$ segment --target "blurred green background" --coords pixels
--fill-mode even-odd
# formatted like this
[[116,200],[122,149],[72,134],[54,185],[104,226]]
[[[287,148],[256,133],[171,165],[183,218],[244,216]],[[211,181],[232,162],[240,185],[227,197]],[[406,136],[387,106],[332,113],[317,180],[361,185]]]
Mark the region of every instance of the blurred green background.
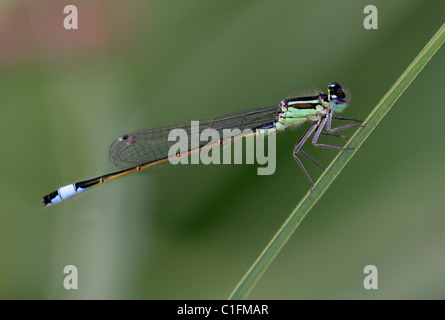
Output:
[[[109,144],[118,136],[139,129],[217,116],[249,108],[275,104],[290,94],[316,88],[325,91],[329,81],[343,82],[350,91],[353,101],[343,116],[364,119],[444,21],[445,2],[441,1],[184,1],[2,1],[0,5],[0,131],[2,138],[0,232],[0,299],[223,299],[227,297],[310,186],[292,157],[292,150],[304,129],[288,131],[277,135],[277,170],[273,176],[257,176],[257,165],[196,165],[177,170],[132,174],[53,207],[42,208],[41,196],[64,185],[115,171],[107,156]],[[256,299],[445,299],[445,227],[444,168],[445,152],[442,125],[445,114],[443,105],[445,54],[443,47],[423,70],[303,222],[248,297]],[[72,3],[79,9],[79,31],[63,29],[63,7]],[[79,270],[79,290],[63,289],[63,267],[74,264]],[[378,30],[365,30],[363,8],[370,3],[378,7]],[[364,266],[375,265],[379,273],[378,290],[364,290]],[[335,157],[335,151],[306,147],[308,152],[326,166]],[[309,170],[316,178],[321,172],[308,163]]]

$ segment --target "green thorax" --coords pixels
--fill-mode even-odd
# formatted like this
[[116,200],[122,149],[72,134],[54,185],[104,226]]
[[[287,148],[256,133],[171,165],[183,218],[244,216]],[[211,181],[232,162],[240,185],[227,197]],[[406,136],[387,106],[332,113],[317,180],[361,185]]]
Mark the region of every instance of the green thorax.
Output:
[[329,107],[329,102],[326,94],[321,93],[316,96],[286,99],[281,102],[280,107],[281,110],[277,117],[275,125],[277,131],[283,130],[290,126],[294,126],[299,125],[308,121],[314,122],[319,120],[325,116]]

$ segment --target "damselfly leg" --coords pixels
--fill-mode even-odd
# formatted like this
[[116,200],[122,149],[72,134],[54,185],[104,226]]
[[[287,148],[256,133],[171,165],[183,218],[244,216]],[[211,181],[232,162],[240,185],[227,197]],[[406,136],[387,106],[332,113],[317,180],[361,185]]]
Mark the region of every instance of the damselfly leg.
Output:
[[[363,127],[362,125],[356,124],[350,124],[334,128],[332,128],[332,119],[341,120],[351,121],[362,122],[362,120],[351,118],[345,118],[337,117],[333,116],[333,112],[329,111],[326,117],[322,118],[318,122],[314,123],[296,145],[294,149],[293,154],[294,158],[311,184],[310,192],[308,197],[311,197],[314,183],[311,177],[300,160],[297,155],[300,153],[323,170],[326,168],[300,148],[305,144],[310,135],[314,133],[312,144],[317,147],[327,148],[339,150],[353,150],[354,147],[347,148],[324,144],[317,143],[320,135],[327,135],[342,138],[348,138],[347,136],[334,133],[334,132],[346,129],[353,127]],[[327,131],[322,131],[325,126]]]

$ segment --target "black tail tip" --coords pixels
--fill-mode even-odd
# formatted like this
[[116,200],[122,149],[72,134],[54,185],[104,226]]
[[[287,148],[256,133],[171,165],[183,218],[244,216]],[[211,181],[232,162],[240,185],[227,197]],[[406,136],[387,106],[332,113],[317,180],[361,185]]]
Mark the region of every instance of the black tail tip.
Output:
[[48,196],[44,196],[43,199],[42,203],[44,207],[45,207],[51,204],[51,202]]
[[58,191],[55,191],[49,194],[44,196],[42,200],[43,206],[45,207],[53,204],[51,200],[58,196]]

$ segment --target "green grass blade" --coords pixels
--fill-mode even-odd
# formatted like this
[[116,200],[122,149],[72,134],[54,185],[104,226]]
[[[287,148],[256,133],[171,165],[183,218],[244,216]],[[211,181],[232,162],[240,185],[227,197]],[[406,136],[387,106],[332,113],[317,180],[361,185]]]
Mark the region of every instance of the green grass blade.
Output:
[[397,100],[429,61],[445,40],[445,23],[440,28],[410,65],[376,106],[364,122],[365,127],[359,129],[352,137],[346,147],[356,147],[353,151],[340,152],[325,171],[316,182],[312,192],[312,196],[309,200],[309,193],[303,198],[286,220],[251,267],[237,285],[229,297],[229,299],[242,299],[246,297],[259,279],[298,226],[311,209],[317,202],[344,167],[383,118]]

